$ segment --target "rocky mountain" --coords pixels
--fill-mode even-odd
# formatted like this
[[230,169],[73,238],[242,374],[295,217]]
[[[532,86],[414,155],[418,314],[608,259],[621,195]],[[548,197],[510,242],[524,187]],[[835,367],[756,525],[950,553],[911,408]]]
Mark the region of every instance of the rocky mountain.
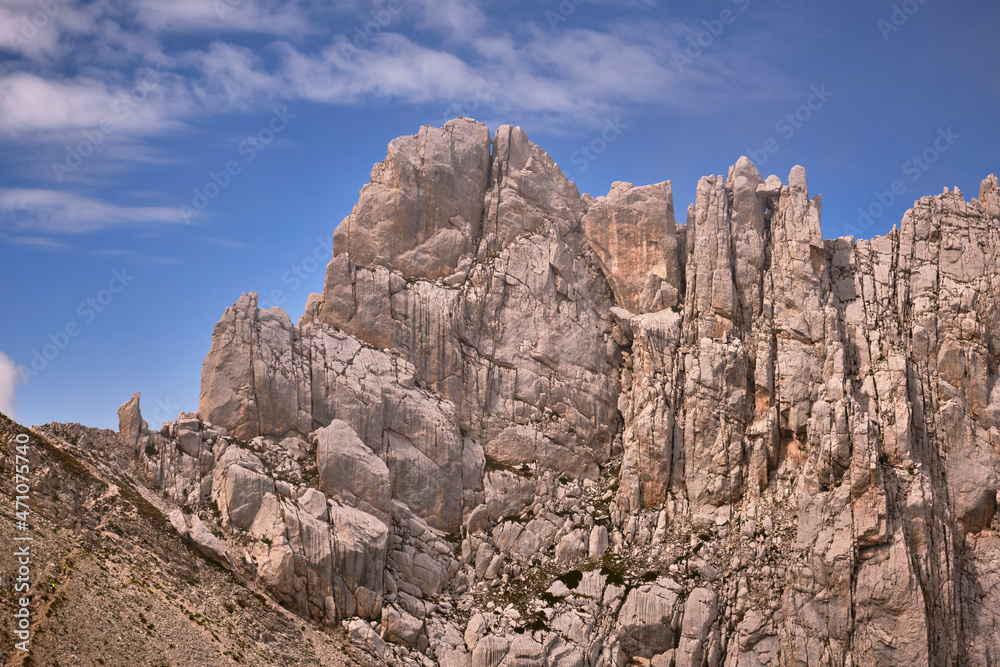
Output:
[[492,667],[537,666],[991,665],[1000,663],[1000,543],[995,522],[1000,461],[1000,185],[991,175],[971,202],[957,189],[919,200],[889,235],[868,240],[822,238],[820,196],[810,197],[804,169],[766,179],[743,157],[725,175],[702,178],[683,225],[675,222],[671,182],[638,187],[616,182],[606,197],[581,196],[549,156],[514,126],[496,130],[464,118],[392,141],[351,214],[336,228],[323,294],[312,295],[297,325],[279,308],[259,310],[256,294],[243,294],[217,324],[203,368],[199,409],[152,433],[142,420],[138,394],[120,408],[122,465],[162,500],[172,532],[318,630],[345,629],[355,643],[382,664]]

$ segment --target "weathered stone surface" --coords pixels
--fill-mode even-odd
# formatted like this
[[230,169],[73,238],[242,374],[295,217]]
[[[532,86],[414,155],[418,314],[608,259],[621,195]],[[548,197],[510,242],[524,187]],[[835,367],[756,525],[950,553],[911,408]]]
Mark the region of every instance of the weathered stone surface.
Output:
[[[396,349],[415,364],[416,377],[454,402],[459,426],[484,445],[514,426],[537,432],[526,440],[538,443],[524,452],[530,460],[577,474],[596,474],[597,464],[608,457],[606,442],[615,422],[616,382],[610,381],[615,360],[608,355],[610,321],[603,307],[610,295],[605,279],[592,265],[593,255],[580,226],[585,207],[577,191],[546,153],[529,141],[520,129],[503,126],[497,131],[489,176],[468,206],[482,210],[477,226],[483,230],[474,254],[461,268],[462,281],[442,283],[419,279],[427,276],[400,266],[371,263],[364,253],[355,258],[348,238],[370,236],[372,222],[363,232],[360,219],[341,231],[341,249],[328,266],[323,296],[311,298],[302,323],[327,322],[376,347]],[[489,138],[484,132],[481,146],[464,145],[464,154],[453,159],[455,166],[488,148]]]
[[233,307],[228,308],[213,332],[211,348],[203,364],[199,413],[204,420],[224,426],[230,434],[245,441],[260,435],[283,436],[294,433],[306,434],[312,430],[309,415],[309,393],[299,380],[303,373],[299,337],[286,313],[280,309],[258,310],[256,294],[244,294]]
[[[674,223],[671,185],[614,184],[606,198],[581,197],[550,157],[517,128],[502,126],[492,139],[484,125],[463,119],[394,142],[351,215],[338,229],[322,295],[313,295],[297,327],[279,310],[261,311],[247,294],[222,317],[204,365],[200,419],[188,414],[158,435],[146,432],[135,397],[120,410],[121,445],[136,454],[146,478],[179,504],[217,499],[226,529],[255,542],[248,551],[258,576],[291,610],[327,623],[356,614],[382,621],[386,661],[410,665],[397,643],[455,665],[562,664],[738,665],[991,664],[1000,653],[997,494],[1000,489],[1000,187],[991,175],[974,201],[955,191],[919,200],[890,234],[868,240],[821,238],[821,198],[810,195],[804,168],[793,167],[785,185],[742,158],[724,175],[701,178],[684,226]],[[455,607],[472,613],[468,627],[445,631]],[[247,459],[223,432],[252,443],[258,463]],[[360,625],[352,632],[381,652]]]
[[329,521],[329,513],[326,495],[317,489],[309,488],[304,491],[298,500],[299,505],[312,516],[321,521]]
[[387,646],[384,640],[374,631],[370,625],[361,619],[353,619],[350,624],[348,630],[352,639],[364,645],[380,660],[384,660],[386,656]]
[[388,467],[357,435],[347,423],[341,420],[334,420],[330,425],[316,431],[317,444],[317,462],[321,490],[331,495],[348,495],[367,502],[377,509],[386,513],[390,512],[391,480]]
[[575,530],[566,535],[557,545],[555,551],[555,557],[557,561],[571,561],[579,558],[587,553],[587,545],[582,538],[581,531]]
[[482,233],[483,207],[482,193],[486,186],[490,165],[490,135],[485,125],[463,118],[449,122],[442,128],[423,126],[417,136],[399,137],[390,143],[386,159],[372,168],[371,182],[362,189],[359,201],[350,215],[337,228],[334,238],[334,255],[348,254],[355,263],[364,266],[384,265],[397,268],[406,276],[433,278],[449,274],[455,269],[461,257],[474,251]]
[[[253,524],[265,494],[275,492],[274,481],[269,477],[253,469],[261,470],[262,466],[256,457],[237,448],[231,448],[216,465],[214,476],[216,482],[213,488],[213,494],[223,518],[224,525],[230,523],[239,529],[248,529]],[[241,462],[247,463],[249,467],[244,467]],[[236,456],[237,451],[244,456]]]
[[423,623],[418,619],[407,613],[392,606],[388,606],[383,609],[382,616],[382,623],[384,630],[384,639],[401,644],[405,646],[416,647],[423,628]]
[[490,635],[480,640],[477,644],[472,652],[471,661],[471,667],[498,667],[508,654],[510,649],[510,641],[505,638]]
[[189,531],[189,537],[199,551],[209,558],[214,560],[228,569],[233,569],[233,565],[224,543],[212,533],[210,528],[195,514],[191,520],[191,525]]
[[[388,547],[388,531],[382,522],[370,515],[355,509],[330,503],[330,524],[332,531],[333,572],[346,582],[347,587],[354,595],[357,588],[364,588],[362,595],[366,596],[371,592],[380,597],[385,589],[383,579]],[[362,612],[366,607],[373,615],[378,608],[372,601],[362,605]]]
[[140,393],[136,392],[129,401],[125,403],[118,409],[119,423],[119,439],[124,447],[138,451],[140,437],[148,428],[141,415],[140,408]]
[[666,310],[653,314],[634,316],[623,312],[619,321],[631,342],[631,351],[626,357],[622,377],[623,391],[620,404],[625,424],[623,438],[625,453],[622,468],[619,501],[624,507],[634,510],[659,503],[665,499],[677,461],[681,456],[676,413],[672,406],[680,403],[682,367],[676,354],[681,341],[681,314]]
[[982,182],[978,199],[983,206],[986,215],[995,220],[1000,220],[1000,184],[997,179],[996,175],[992,174]]
[[197,430],[189,429],[179,429],[177,433],[177,443],[183,452],[189,456],[197,458],[200,454],[202,443],[201,435]]
[[175,509],[169,513],[168,518],[172,526],[182,538],[187,538],[189,534],[189,530],[183,512],[179,509]]
[[503,664],[508,665],[522,667],[545,667],[546,663],[544,647],[527,634],[519,634],[514,636],[511,642],[508,655]]
[[[212,473],[215,462],[214,451],[207,445],[208,441],[214,442],[219,436],[219,430],[209,424],[202,424],[193,413],[181,413],[181,423],[190,428],[178,429],[177,425],[165,422],[160,432],[150,432],[139,411],[139,393],[119,408],[120,422],[118,441],[136,460],[139,473],[150,485],[161,490],[166,497],[180,504],[199,505],[210,500],[213,485]],[[196,431],[197,445],[193,450],[195,455],[188,454],[176,438],[171,438],[166,434],[173,433],[175,437],[180,430]]]
[[[385,467],[389,472],[389,490],[440,527],[455,531],[461,523],[463,495],[453,489],[481,488],[481,471],[470,471],[472,478],[463,483],[463,448],[452,406],[440,397],[413,385],[412,367],[394,356],[362,346],[358,341],[321,324],[306,326],[300,335],[283,314],[256,310],[256,295],[244,295],[219,323],[214,338],[217,344],[206,359],[209,376],[216,380],[203,382],[202,410],[233,427],[226,430],[237,437],[307,435],[313,425],[326,427],[335,420],[354,431],[363,443],[361,450],[351,438],[342,471],[326,465],[333,460],[324,454],[320,456],[328,488],[349,492],[383,513],[387,510]],[[252,396],[252,378],[262,377],[261,365],[267,365],[270,390],[245,404],[239,395]],[[231,399],[221,407],[213,401],[226,376],[231,384],[223,393]],[[334,450],[334,432],[323,432],[321,450],[325,454]],[[278,402],[262,408],[279,385],[287,388]],[[294,409],[295,417],[291,421],[281,416],[281,409]],[[245,356],[238,354],[231,348],[246,344]],[[246,343],[231,342],[239,334]],[[381,464],[362,448],[372,451]]]
[[619,638],[623,649],[627,655],[649,659],[653,656],[675,646],[677,633],[676,616],[677,595],[674,588],[655,583],[645,585],[631,591],[620,609],[618,620],[620,625]]
[[660,184],[636,187],[629,183],[614,182],[607,196],[596,199],[587,210],[583,222],[588,240],[614,293],[617,305],[633,313],[651,312],[678,305],[682,287],[681,255],[679,251],[673,205],[672,187],[669,181]]
[[706,664],[712,665],[719,664],[721,649],[719,640],[715,635],[717,631],[718,601],[715,591],[703,588],[695,588],[685,602],[679,644],[674,658],[676,667],[696,667]]
[[608,534],[606,526],[594,526],[591,532],[588,547],[588,555],[590,559],[597,560],[603,557],[608,547]]

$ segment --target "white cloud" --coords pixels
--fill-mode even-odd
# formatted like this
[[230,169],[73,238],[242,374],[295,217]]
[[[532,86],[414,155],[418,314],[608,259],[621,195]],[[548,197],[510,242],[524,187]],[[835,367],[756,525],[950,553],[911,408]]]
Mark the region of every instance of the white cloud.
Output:
[[43,3],[36,0],[5,0],[0,8],[0,50],[12,52],[32,60],[56,59],[71,49],[64,38],[94,33],[100,19],[112,9],[108,0],[98,0],[85,4],[71,3],[64,0],[55,0]]
[[441,48],[429,48],[399,33],[381,32],[360,48],[340,34],[320,53],[304,52],[286,41],[275,44],[281,63],[268,72],[253,51],[216,42],[208,51],[186,56],[193,63],[197,63],[204,74],[197,86],[199,97],[207,104],[213,95],[219,105],[240,106],[267,95],[332,104],[358,104],[388,100],[422,104],[443,104],[479,99],[476,111],[488,108],[513,120],[533,115],[556,116],[572,123],[602,125],[609,110],[625,103],[654,102],[676,107],[687,105],[689,97],[679,94],[686,80],[664,64],[668,41],[663,38],[638,39],[634,33],[610,34],[578,29],[553,35],[536,29],[525,30],[519,37],[503,33],[476,41],[474,57],[464,57]]
[[[686,110],[696,110],[731,104],[739,100],[767,97],[786,84],[788,79],[768,68],[760,66],[745,41],[734,35],[730,41],[705,50],[695,61],[679,66],[675,64],[674,54],[683,53],[691,27],[679,22],[662,21],[654,23],[620,21],[597,30],[578,28],[551,32],[534,25],[527,25],[516,35],[502,33],[476,42],[475,47],[482,57],[483,67],[500,80],[510,108],[525,115],[565,121],[571,124],[602,125],[607,114],[626,108],[644,105]],[[733,50],[742,50],[743,57],[733,58]]]
[[55,133],[70,130],[92,130],[111,127],[111,132],[150,133],[178,126],[175,118],[190,110],[190,102],[183,93],[166,97],[165,92],[178,86],[176,78],[152,69],[144,69],[129,83],[110,83],[91,77],[79,77],[72,79],[52,79],[29,73],[17,72],[0,77],[0,134],[22,139],[26,133]]
[[306,14],[297,2],[280,2],[260,0],[138,0],[134,5],[137,18],[143,25],[155,31],[170,31],[197,32],[201,31],[252,32],[279,35],[301,34],[314,31]]
[[279,77],[265,71],[261,60],[251,49],[223,42],[214,42],[206,52],[196,52],[185,54],[181,60],[198,69],[201,76],[191,81],[192,95],[203,109],[219,112],[244,109],[283,92],[283,85]]
[[84,128],[93,127],[110,114],[115,93],[105,83],[92,79],[82,79],[72,82],[64,82],[49,80],[29,73],[14,73],[0,79],[0,126],[5,134],[15,134],[31,130],[45,131],[69,127]]
[[[169,150],[150,141],[220,113],[257,112],[280,102],[303,100],[331,105],[402,104],[441,105],[441,120],[460,113],[559,132],[582,126],[597,127],[623,109],[710,109],[779,95],[788,80],[760,63],[768,45],[754,42],[754,33],[728,32],[682,71],[672,61],[698,24],[667,20],[630,21],[618,17],[594,29],[565,25],[555,32],[534,21],[519,21],[514,29],[483,12],[485,1],[405,0],[398,16],[354,0],[133,0],[94,0],[84,5],[67,3],[22,53],[61,54],[60,59],[40,57],[28,67],[0,67],[0,140],[43,147],[33,153],[36,162],[48,162],[59,181],[83,182],[94,173],[114,173],[116,165],[169,160]],[[71,158],[62,149],[77,146],[87,133],[110,121],[115,129],[93,153],[100,164],[81,172],[55,168],[51,154],[60,165]],[[0,12],[0,38],[37,5],[36,0],[7,0]],[[373,16],[390,16],[357,49],[355,28],[371,23]],[[263,48],[252,33],[278,35],[282,39]],[[320,37],[321,30],[341,31],[331,37]],[[213,37],[224,32],[226,42]]]
[[16,230],[55,233],[84,233],[125,226],[184,222],[180,210],[172,207],[127,207],[69,193],[44,189],[0,189],[0,227]]
[[487,17],[475,3],[468,0],[412,0],[418,15],[417,25],[421,28],[430,29],[441,31],[453,38],[463,41],[470,41],[479,35],[479,31],[487,24]]
[[45,237],[23,236],[11,236],[6,238],[6,241],[11,244],[29,246],[37,249],[49,251],[66,251],[71,249],[71,246],[61,241],[54,239]]
[[286,95],[309,100],[338,104],[353,104],[373,99],[394,99],[420,103],[446,100],[462,95],[477,83],[478,72],[455,55],[422,46],[399,34],[378,34],[370,48],[358,49],[341,36],[317,57],[304,54],[288,44],[279,45],[282,61],[280,76]]
[[[608,115],[626,106],[647,105],[693,110],[773,96],[788,80],[754,61],[752,45],[734,35],[731,45],[720,44],[683,68],[675,65],[673,55],[683,50],[691,27],[678,22],[660,22],[654,26],[639,22],[618,22],[598,30],[566,29],[553,33],[533,24],[523,25],[517,33],[497,32],[470,42],[471,54],[442,45],[426,46],[398,33],[383,31],[357,49],[353,40],[338,35],[321,53],[305,52],[285,42],[276,44],[282,63],[268,73],[246,56],[237,57],[218,44],[209,53],[200,55],[211,90],[270,91],[287,99],[298,98],[332,104],[356,104],[382,100],[449,105],[479,97],[476,110],[466,110],[468,115],[499,114],[514,122],[544,118],[546,125],[602,126]],[[438,5],[439,20],[448,15],[447,2]],[[732,58],[732,49],[740,46],[745,57]],[[483,81],[491,82],[488,95],[481,95]]]
[[12,419],[16,419],[17,406],[16,393],[16,388],[19,383],[20,379],[16,364],[2,352],[0,352],[0,411]]

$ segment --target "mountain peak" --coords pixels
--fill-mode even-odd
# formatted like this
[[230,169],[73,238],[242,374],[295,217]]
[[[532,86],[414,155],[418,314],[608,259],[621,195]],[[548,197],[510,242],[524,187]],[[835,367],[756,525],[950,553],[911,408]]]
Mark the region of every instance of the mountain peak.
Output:
[[771,664],[779,654],[802,664],[981,664],[968,647],[989,645],[1000,626],[990,611],[999,603],[979,565],[1000,557],[994,530],[1000,465],[1000,373],[995,356],[1000,328],[1000,187],[994,175],[983,181],[978,200],[966,202],[958,190],[920,199],[888,237],[823,240],[820,195],[810,197],[805,169],[795,165],[784,184],[742,156],[723,176],[702,177],[684,225],[675,220],[672,183],[613,183],[606,196],[582,196],[550,157],[515,126],[496,129],[461,118],[393,140],[351,213],[337,228],[323,293],[312,297],[298,326],[281,309],[259,310],[255,295],[243,295],[216,325],[203,369],[199,411],[150,433],[134,397],[122,407],[119,441],[137,474],[169,503],[205,511],[169,515],[174,528],[220,564],[264,584],[273,599],[322,628],[339,622],[382,662],[453,664]]

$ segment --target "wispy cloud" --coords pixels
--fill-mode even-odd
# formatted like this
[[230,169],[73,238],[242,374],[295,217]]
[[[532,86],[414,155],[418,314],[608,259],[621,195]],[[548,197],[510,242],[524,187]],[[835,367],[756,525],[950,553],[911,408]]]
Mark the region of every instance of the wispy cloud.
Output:
[[[126,260],[133,264],[154,265],[160,266],[177,264],[179,260],[175,257],[145,255],[133,249],[88,249],[72,245],[60,240],[48,237],[26,236],[15,236],[0,234],[0,240],[15,245],[44,252],[71,252],[87,254],[97,257],[113,258]],[[234,241],[226,241],[222,239],[206,239],[206,241],[218,241],[217,245],[225,247],[245,247],[244,244]],[[224,242],[235,245],[224,245]]]
[[[95,0],[85,5],[65,4],[29,44],[19,46],[21,56],[43,54],[27,68],[0,68],[0,140],[62,149],[80,143],[83,133],[113,123],[95,161],[121,165],[152,150],[155,140],[175,131],[192,129],[214,115],[257,112],[275,103],[304,100],[328,105],[374,105],[393,103],[440,105],[443,110],[477,97],[475,115],[555,131],[603,124],[608,116],[627,106],[695,110],[769,99],[782,94],[788,79],[766,65],[767,41],[734,27],[683,72],[672,66],[672,58],[701,23],[646,16],[641,21],[619,16],[596,27],[568,24],[555,31],[546,28],[542,10],[527,20],[497,22],[488,3],[453,0],[408,0],[397,13],[354,0],[177,0],[169,3],[158,0]],[[37,4],[34,0],[9,0],[0,11],[0,32],[14,30]],[[379,23],[358,49],[353,28]],[[84,180],[91,172],[60,171],[61,179]],[[62,54],[74,67],[64,67],[52,54]],[[114,171],[98,163],[95,174]],[[149,85],[149,71],[156,72],[156,86]],[[484,81],[490,82],[488,95],[480,95]],[[136,98],[136,86],[150,87]]]
[[112,10],[112,4],[107,0],[99,0],[89,3],[72,3],[61,0],[43,4],[35,0],[5,0],[0,8],[0,51],[12,52],[31,60],[55,59],[66,54],[71,48],[68,39],[76,36],[92,34],[100,30],[100,19]]
[[138,22],[150,29],[156,31],[196,32],[202,31],[249,32],[277,35],[301,34],[315,31],[316,27],[311,25],[307,14],[300,2],[280,2],[260,0],[172,0],[168,3],[161,0],[138,0],[134,5]]
[[173,207],[128,207],[65,192],[45,189],[0,189],[0,227],[17,231],[30,231],[48,233],[83,233],[134,225],[145,225],[183,222],[179,211]]
[[481,30],[488,23],[488,19],[484,12],[473,2],[466,0],[413,0],[412,5],[416,10],[418,27],[425,29],[437,30],[459,41],[470,41],[474,38],[481,36]]
[[223,42],[213,42],[207,51],[189,52],[180,57],[180,61],[199,70],[199,76],[190,79],[191,94],[203,109],[218,112],[248,110],[265,99],[272,99],[287,92],[278,76],[265,70],[261,57],[249,48]]
[[304,54],[288,43],[279,45],[282,62],[276,81],[285,87],[286,95],[308,100],[336,104],[354,104],[381,99],[401,99],[416,103],[423,103],[447,100],[464,94],[476,84],[478,72],[454,54],[422,46],[400,34],[389,33],[376,36],[373,47],[357,50],[342,37],[336,38],[333,44],[317,55]]
[[39,250],[65,252],[72,249],[72,246],[63,242],[52,238],[31,236],[7,236],[6,242],[17,245],[28,246]]
[[177,126],[177,118],[191,110],[192,105],[184,91],[173,90],[173,95],[165,96],[166,87],[177,88],[178,80],[169,81],[153,70],[146,69],[131,82],[106,81],[90,76],[67,79],[22,72],[0,76],[0,134],[16,140],[37,139],[40,132],[47,133],[50,140],[62,140],[65,132],[70,130],[98,132],[103,136],[113,134],[149,134]]
[[19,382],[19,374],[15,363],[2,352],[0,352],[0,411],[12,419],[16,419],[17,406],[16,393],[16,389]]
[[[270,90],[276,95],[332,104],[358,104],[390,100],[414,103],[447,103],[469,98],[484,80],[495,82],[485,106],[515,122],[545,118],[548,125],[603,125],[606,115],[625,105],[647,104],[662,108],[695,110],[752,99],[761,100],[782,94],[790,87],[788,78],[759,64],[752,40],[733,35],[729,45],[721,44],[690,67],[679,69],[673,65],[673,55],[682,51],[691,27],[679,22],[642,23],[621,21],[604,26],[601,30],[577,28],[552,32],[530,22],[516,32],[481,33],[465,48],[428,47],[400,33],[382,32],[361,50],[341,35],[320,52],[305,52],[285,41],[275,45],[282,62],[269,72],[259,69],[246,57],[237,57],[219,45],[199,56],[212,89]],[[737,46],[745,52],[742,57],[732,57]],[[465,29],[478,24],[471,18]]]

